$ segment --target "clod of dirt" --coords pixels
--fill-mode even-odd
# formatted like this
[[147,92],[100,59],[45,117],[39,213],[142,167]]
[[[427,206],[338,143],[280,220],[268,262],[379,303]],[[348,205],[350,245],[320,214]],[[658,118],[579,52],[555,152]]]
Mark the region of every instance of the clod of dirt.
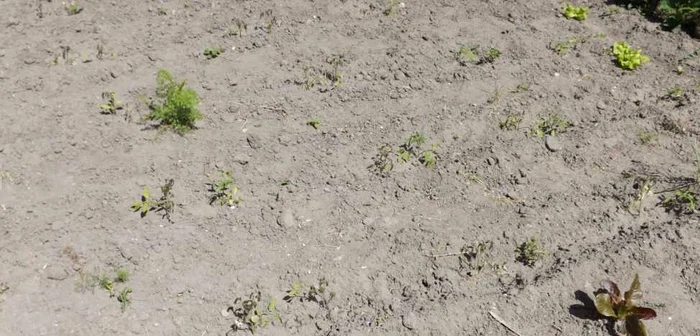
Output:
[[254,134],[249,134],[247,138],[247,141],[249,145],[252,149],[258,149],[262,147],[262,142],[259,136],[258,136]]
[[292,211],[289,209],[283,209],[278,218],[277,217],[277,222],[281,227],[286,228],[290,228],[294,226],[294,217]]
[[553,152],[556,152],[562,149],[562,146],[559,140],[555,137],[547,135],[546,137],[545,135],[545,145],[547,149]]
[[411,330],[415,329],[416,325],[416,317],[414,313],[408,313],[407,315],[403,315],[402,318],[402,325],[406,328],[410,330]]

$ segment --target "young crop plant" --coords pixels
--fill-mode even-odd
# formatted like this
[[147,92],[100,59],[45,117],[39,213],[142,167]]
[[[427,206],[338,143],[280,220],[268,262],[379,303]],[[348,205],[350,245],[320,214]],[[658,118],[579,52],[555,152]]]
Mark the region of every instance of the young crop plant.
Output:
[[481,63],[492,63],[501,56],[501,52],[497,49],[492,47],[488,49],[484,55],[481,60]]
[[135,212],[140,212],[141,218],[145,217],[149,211],[163,212],[163,218],[166,218],[171,221],[170,217],[175,207],[175,203],[173,200],[172,188],[174,184],[174,180],[169,178],[161,188],[162,195],[158,200],[153,200],[147,187],[144,187],[140,201],[135,201],[130,208]]
[[436,164],[438,159],[436,152],[438,148],[438,144],[433,144],[430,149],[424,150],[421,154],[421,156],[419,160],[422,164],[429,168],[433,168]]
[[115,276],[116,274],[115,280],[116,282],[123,283],[127,282],[130,276],[130,273],[128,269],[124,268],[119,268],[115,270]]
[[207,59],[213,59],[219,57],[224,51],[223,49],[214,47],[209,47],[211,48],[206,48],[203,54]]
[[261,302],[261,293],[258,291],[250,295],[248,299],[244,300],[239,298],[234,301],[234,305],[239,303],[241,303],[239,307],[230,306],[227,310],[233,313],[239,320],[231,326],[232,331],[247,330],[254,334],[258,328],[264,327],[271,323],[277,322],[281,323],[282,321],[280,314],[276,311],[276,300],[272,299],[268,302],[267,307],[263,308],[259,307]]
[[554,136],[559,133],[566,132],[570,125],[567,121],[561,118],[557,114],[553,114],[546,118],[538,118],[534,126],[529,132],[531,136],[535,136],[542,139],[545,135]]
[[63,2],[63,7],[69,16],[70,15],[74,15],[78,14],[83,11],[83,8],[79,5],[77,1],[73,0],[69,2]]
[[576,7],[569,3],[567,3],[563,11],[564,16],[568,19],[571,19],[579,21],[584,21],[587,17],[588,8],[586,7]]
[[320,278],[317,286],[308,286],[299,281],[293,283],[290,290],[287,291],[287,295],[282,299],[289,303],[294,302],[294,300],[315,302],[320,306],[327,309],[329,304],[334,298],[336,293],[327,291],[328,281],[324,278]]
[[311,126],[315,129],[319,129],[320,127],[321,122],[319,118],[317,117],[313,117],[306,123]]
[[500,122],[499,123],[499,127],[504,130],[516,130],[519,126],[522,119],[520,116],[514,115],[509,115],[506,119]]
[[629,70],[633,70],[637,68],[651,59],[647,56],[642,54],[641,49],[634,50],[625,42],[615,42],[612,48],[613,55],[616,57],[617,63],[622,69]]
[[117,297],[117,299],[121,304],[121,308],[122,312],[125,312],[128,307],[131,303],[131,300],[129,296],[132,292],[132,290],[130,287],[126,287],[121,291]]
[[103,114],[116,114],[118,109],[119,110],[123,108],[123,102],[117,99],[116,98],[116,92],[105,92],[102,94],[102,98],[108,101],[104,104],[100,105],[102,115]]
[[147,120],[154,120],[159,121],[161,126],[171,127],[177,132],[182,134],[195,128],[195,122],[203,117],[197,107],[199,103],[199,97],[195,91],[189,88],[185,88],[185,81],[180,82],[176,81],[168,70],[160,69],[157,75],[157,84],[156,95],[159,101],[150,105],[151,111],[146,117]]
[[216,202],[218,202],[220,206],[226,205],[230,207],[233,207],[242,201],[241,197],[236,195],[239,190],[237,186],[234,185],[234,179],[233,174],[229,171],[221,170],[221,176],[218,180],[208,183],[210,193],[212,193],[210,197],[209,196],[210,205]]
[[110,294],[110,298],[114,296],[114,280],[107,276],[100,276],[98,279],[99,286]]
[[654,319],[658,314],[651,308],[637,306],[637,303],[642,299],[640,279],[636,273],[629,290],[622,294],[619,288],[615,282],[607,280],[602,282],[602,292],[596,295],[595,305],[598,313],[613,320],[615,329],[618,334],[634,336],[647,336],[648,333],[642,320]]
[[533,236],[527,241],[521,244],[516,250],[517,255],[516,260],[526,265],[531,267],[533,266],[546,255],[546,252],[538,241],[536,237]]
[[406,163],[411,161],[413,157],[417,157],[420,163],[429,168],[431,168],[435,166],[439,158],[436,152],[438,148],[438,144],[433,144],[430,149],[423,150],[422,147],[425,143],[427,139],[421,134],[415,131],[404,144],[399,147],[397,161],[400,163]]

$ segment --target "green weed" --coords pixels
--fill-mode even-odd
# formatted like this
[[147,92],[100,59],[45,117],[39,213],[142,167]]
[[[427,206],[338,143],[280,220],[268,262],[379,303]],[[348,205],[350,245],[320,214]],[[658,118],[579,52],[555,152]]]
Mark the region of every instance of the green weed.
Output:
[[689,187],[681,190],[676,190],[674,195],[669,197],[665,197],[661,203],[663,207],[670,211],[673,211],[677,213],[693,213],[697,210],[698,200],[699,195],[694,188]]
[[207,59],[213,59],[219,57],[224,51],[223,49],[214,47],[209,47],[211,48],[206,48],[203,54]]
[[313,117],[306,123],[311,126],[315,129],[319,129],[320,127],[321,122],[319,118],[317,117]]
[[117,99],[115,92],[105,92],[102,94],[102,98],[107,100],[107,103],[100,105],[102,115],[103,114],[116,114],[117,110],[123,109],[123,102]]
[[675,86],[668,90],[666,97],[667,98],[671,100],[676,100],[680,99],[683,95],[684,91],[682,87],[678,86]]
[[499,126],[501,129],[508,130],[516,130],[519,126],[522,120],[523,119],[519,116],[515,115],[509,115],[506,119],[500,122],[499,121]]
[[130,300],[129,296],[132,292],[132,290],[130,287],[126,287],[121,291],[117,297],[117,299],[121,304],[121,308],[122,312],[125,312],[128,307],[131,303],[131,298]]
[[564,16],[568,19],[573,19],[579,21],[583,21],[587,18],[587,14],[588,8],[586,7],[576,7],[568,3],[567,3],[563,11]]
[[666,29],[675,29],[680,27],[687,28],[695,27],[698,23],[700,19],[700,0],[661,0],[656,2],[658,3],[657,11],[664,21],[663,24]]
[[185,81],[179,82],[175,81],[171,73],[164,69],[160,69],[157,75],[157,83],[156,96],[160,102],[151,104],[151,112],[147,115],[146,120],[158,120],[161,126],[165,126],[172,127],[176,132],[183,133],[191,130],[195,128],[195,122],[203,117],[197,107],[199,103],[199,98],[196,92],[189,88],[185,88]]
[[527,241],[521,244],[516,250],[517,255],[516,260],[523,263],[527,266],[533,266],[546,255],[546,251],[544,249],[538,241],[536,237],[533,236]]
[[78,279],[76,281],[75,286],[75,290],[82,293],[88,291],[94,292],[94,288],[95,289],[99,283],[98,277],[85,271],[81,270],[78,275]]
[[110,297],[114,296],[113,289],[114,291],[114,280],[107,276],[100,276],[98,279],[99,286],[110,294]]
[[129,270],[125,268],[119,268],[115,270],[116,275],[115,280],[116,282],[123,283],[129,280],[130,274]]
[[474,64],[479,64],[492,63],[501,56],[501,52],[497,49],[492,47],[487,49],[483,51],[477,46],[470,47],[466,46],[462,46],[455,54],[455,58],[461,65]]
[[161,187],[162,195],[160,198],[156,200],[152,199],[149,191],[147,187],[144,187],[140,201],[133,202],[131,209],[135,212],[140,212],[141,218],[145,217],[149,211],[163,212],[163,218],[167,218],[171,222],[171,215],[174,210],[175,204],[173,197],[172,188],[174,184],[174,179],[168,179],[165,184]]
[[535,136],[541,138],[546,135],[555,136],[556,134],[566,132],[570,125],[567,121],[561,118],[557,114],[553,114],[546,118],[538,118],[534,126],[529,132],[531,136]]
[[335,293],[327,291],[328,281],[324,278],[320,278],[317,286],[308,286],[299,281],[293,283],[290,290],[287,291],[287,295],[283,299],[283,300],[290,303],[294,301],[294,300],[315,302],[322,307],[327,308],[329,304],[335,297]]
[[240,321],[231,326],[233,331],[243,330],[248,329],[254,334],[258,328],[264,327],[275,321],[281,323],[282,321],[280,314],[276,311],[276,300],[272,299],[269,301],[266,308],[259,308],[261,301],[261,294],[259,291],[250,295],[248,299],[244,300],[239,298],[234,301],[234,305],[240,303],[240,307],[228,306],[228,311],[232,312]]
[[221,170],[221,177],[217,180],[208,183],[210,193],[212,193],[209,199],[210,205],[217,201],[220,206],[226,205],[230,207],[233,207],[242,201],[241,197],[236,195],[239,190],[237,186],[234,185],[234,179],[233,174],[229,171]]
[[612,48],[613,55],[616,57],[617,63],[622,69],[629,70],[633,70],[637,68],[644,63],[651,59],[647,56],[642,54],[641,49],[634,50],[625,42],[615,42]]
[[70,15],[74,15],[78,14],[83,11],[83,8],[79,5],[77,1],[73,0],[69,2],[63,2],[63,7],[69,16]]

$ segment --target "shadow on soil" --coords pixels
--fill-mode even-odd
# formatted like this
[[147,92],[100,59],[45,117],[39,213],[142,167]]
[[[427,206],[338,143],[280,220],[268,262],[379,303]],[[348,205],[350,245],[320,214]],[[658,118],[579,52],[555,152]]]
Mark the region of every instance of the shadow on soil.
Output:
[[[581,319],[595,321],[600,320],[602,317],[598,312],[595,306],[595,303],[588,294],[579,290],[574,293],[576,299],[581,303],[572,305],[569,308],[569,313],[574,316]],[[614,326],[610,323],[606,323],[606,328],[610,335],[615,335],[614,330]]]

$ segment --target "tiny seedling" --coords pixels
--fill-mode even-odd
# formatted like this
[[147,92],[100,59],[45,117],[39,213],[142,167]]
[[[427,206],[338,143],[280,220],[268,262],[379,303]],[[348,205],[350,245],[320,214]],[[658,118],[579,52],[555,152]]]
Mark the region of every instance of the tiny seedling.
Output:
[[398,162],[402,163],[406,163],[410,161],[413,156],[417,156],[417,152],[419,151],[421,146],[425,143],[426,139],[421,133],[415,132],[409,138],[406,143],[399,147],[398,154]]
[[429,168],[433,168],[436,164],[438,159],[437,155],[435,152],[438,148],[438,144],[433,144],[430,149],[424,150],[421,154],[421,156],[419,160],[422,164]]
[[309,90],[317,86],[321,86],[326,85],[326,80],[324,76],[317,74],[315,70],[310,67],[304,67],[304,79],[302,83],[305,89]]
[[70,15],[75,15],[80,13],[84,9],[80,6],[79,6],[78,2],[74,0],[73,0],[69,2],[63,2],[63,7],[69,16]]
[[160,199],[156,200],[152,199],[149,191],[147,187],[144,187],[140,201],[135,201],[130,208],[135,212],[140,212],[142,219],[147,215],[149,211],[163,212],[163,218],[167,218],[171,222],[170,216],[174,210],[175,204],[172,199],[173,197],[172,188],[174,184],[174,180],[169,178],[161,188],[162,195]]
[[315,129],[319,129],[320,127],[320,123],[321,123],[319,118],[317,117],[313,117],[306,123],[311,126]]
[[210,47],[211,48],[206,48],[203,54],[207,59],[213,59],[219,57],[224,51],[224,50],[220,48]]
[[196,92],[189,88],[185,88],[185,81],[180,82],[175,81],[171,73],[164,69],[160,69],[157,75],[157,84],[156,95],[159,102],[150,104],[151,111],[146,117],[147,120],[154,120],[159,121],[161,126],[165,126],[172,127],[177,133],[184,133],[195,128],[195,122],[203,117],[197,107],[199,103],[199,98]]
[[501,129],[508,130],[516,130],[519,126],[519,125],[522,120],[523,119],[519,116],[515,115],[509,115],[506,119],[500,122],[499,121],[499,126]]
[[299,281],[293,283],[291,287],[287,292],[287,295],[283,298],[286,302],[290,303],[297,299],[302,302],[305,301],[316,302],[320,307],[328,308],[329,303],[334,299],[336,293],[327,291],[328,281],[324,278],[320,278],[317,286],[308,286]]
[[693,213],[697,210],[699,194],[691,186],[684,189],[676,190],[673,196],[665,197],[662,202],[661,205],[669,211],[673,211],[677,213]]
[[565,41],[557,43],[553,47],[553,49],[558,55],[563,56],[567,54],[570,50],[584,44],[584,43],[588,42],[588,37],[582,36],[574,36]]
[[102,92],[102,98],[108,101],[106,102],[108,103],[100,105],[102,115],[103,114],[116,114],[117,110],[123,109],[123,102],[115,98],[117,97],[115,92]]
[[637,68],[644,63],[651,59],[647,56],[642,54],[641,49],[634,50],[625,42],[615,42],[612,48],[612,54],[616,57],[617,63],[622,69],[629,70],[633,70]]
[[615,328],[618,334],[634,336],[647,336],[648,334],[645,326],[642,320],[646,320],[654,318],[657,316],[656,312],[650,308],[637,306],[636,303],[642,299],[641,286],[638,274],[636,274],[629,290],[622,295],[619,288],[615,282],[607,280],[601,283],[602,288],[602,292],[596,295],[596,299],[595,303],[598,313],[606,317],[613,319]]
[[107,276],[100,276],[98,279],[99,285],[102,289],[106,290],[110,295],[110,297],[114,297],[114,281],[110,278]]
[[394,165],[391,156],[393,153],[391,146],[387,144],[379,148],[379,152],[374,158],[374,163],[369,168],[375,170],[379,175],[384,177],[388,176],[389,172],[393,170]]
[[233,174],[229,171],[221,170],[221,176],[218,180],[208,183],[210,193],[212,193],[210,197],[209,196],[210,205],[217,201],[220,206],[226,205],[230,207],[233,207],[242,201],[241,197],[236,195],[239,190],[237,186],[234,185],[234,179]]
[[396,14],[401,4],[400,0],[389,0],[386,8],[383,12],[384,15],[388,16],[392,16]]
[[249,299],[243,300],[239,298],[234,301],[235,304],[241,303],[240,307],[229,306],[227,310],[231,312],[240,320],[231,327],[233,331],[243,330],[247,329],[254,333],[259,328],[264,327],[275,321],[281,323],[282,321],[280,314],[276,311],[276,300],[272,299],[268,302],[266,309],[257,307],[261,304],[261,294],[259,291],[250,295]]
[[116,282],[123,283],[129,280],[130,274],[129,270],[125,268],[119,268],[115,270],[116,275],[115,280]]
[[538,118],[534,126],[529,132],[531,136],[535,136],[541,138],[546,135],[555,136],[556,134],[566,132],[570,125],[567,121],[561,118],[557,114],[553,114],[546,118]]
[[132,290],[130,287],[126,287],[121,291],[117,297],[117,299],[121,304],[121,308],[122,312],[125,312],[128,307],[131,303],[131,298],[130,300],[129,296],[132,292]]
[[536,237],[533,236],[527,241],[521,244],[516,250],[517,255],[516,260],[523,263],[524,265],[532,267],[533,266],[546,255],[546,252],[538,241]]
[[672,100],[676,100],[680,99],[683,95],[683,88],[679,86],[675,86],[668,90],[668,91],[666,95],[666,98]]
[[568,3],[567,3],[563,11],[564,16],[568,19],[573,19],[579,21],[583,21],[585,20],[587,16],[588,8],[586,7],[576,7]]
[[501,56],[501,52],[497,49],[492,47],[487,49],[486,51],[482,51],[478,46],[474,46],[470,47],[466,46],[462,46],[455,54],[455,57],[459,63],[463,66],[469,64],[477,64],[492,63]]
[[497,49],[492,47],[487,50],[487,51],[481,60],[481,63],[492,63],[501,56],[501,52]]

